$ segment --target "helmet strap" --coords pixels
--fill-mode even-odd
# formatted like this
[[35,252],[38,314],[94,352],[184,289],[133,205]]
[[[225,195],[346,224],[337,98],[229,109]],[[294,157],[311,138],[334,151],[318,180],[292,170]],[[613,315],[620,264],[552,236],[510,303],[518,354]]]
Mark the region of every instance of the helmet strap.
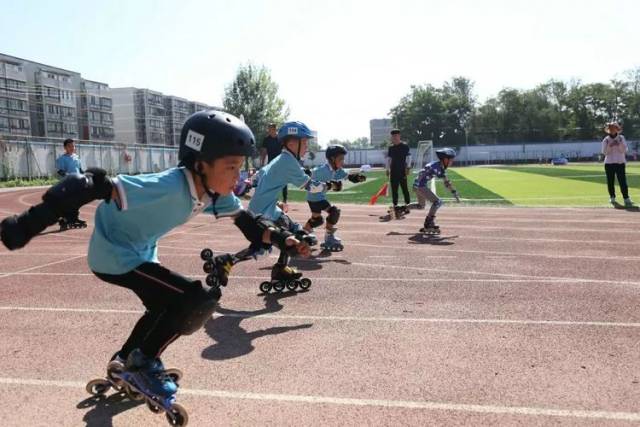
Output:
[[202,171],[201,164],[197,163],[195,168],[197,176],[200,178],[202,186],[205,190],[206,194],[210,197],[214,216],[218,217],[217,216],[218,214],[215,207],[216,202],[219,196],[219,193],[211,191],[208,186],[207,181],[206,174]]

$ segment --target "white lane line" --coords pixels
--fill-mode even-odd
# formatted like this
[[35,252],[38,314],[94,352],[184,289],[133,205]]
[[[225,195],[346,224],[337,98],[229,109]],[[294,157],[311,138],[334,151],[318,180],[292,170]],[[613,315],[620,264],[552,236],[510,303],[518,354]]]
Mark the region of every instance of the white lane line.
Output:
[[541,276],[521,274],[512,274],[502,273],[484,272],[473,270],[465,270],[445,269],[392,265],[387,264],[382,265],[367,263],[352,262],[348,265],[354,265],[367,267],[401,269],[419,271],[466,274],[475,275],[484,275],[515,278],[527,278],[554,281],[573,281],[589,283],[620,284],[640,286],[640,282],[595,279],[548,276]]
[[0,275],[0,278],[2,278],[18,274],[23,273],[42,268],[54,265],[72,261],[76,259],[82,258],[87,255],[78,255],[80,256],[75,256],[62,260],[36,266],[21,270],[15,272],[11,272]]
[[[538,257],[560,259],[592,259],[601,261],[604,256],[580,255],[570,255],[554,253],[529,253],[482,250],[451,249],[440,246],[422,246],[416,245],[396,246],[380,244],[371,244],[351,242],[347,245],[359,247],[368,247],[384,249],[413,250],[424,252],[430,257],[432,252],[441,252],[464,253],[489,255],[515,257]],[[640,260],[639,256],[618,256],[614,257],[608,257],[606,261],[635,261]]]
[[[640,323],[626,322],[582,321],[507,319],[476,319],[454,318],[423,318],[401,317],[334,316],[306,315],[284,315],[264,314],[256,315],[252,313],[245,314],[241,313],[224,314],[214,313],[213,318],[226,317],[252,319],[293,320],[339,322],[371,322],[394,323],[402,322],[411,323],[458,324],[518,325],[537,326],[573,326],[606,327],[640,328]],[[0,311],[54,312],[75,313],[125,314],[143,314],[142,310],[107,309],[91,308],[38,307],[12,306],[0,306]]]
[[[299,395],[245,392],[221,390],[199,389],[186,389],[180,388],[180,394],[185,395],[225,399],[231,399],[319,404],[327,404],[348,406],[398,408],[402,409],[435,410],[461,412],[553,417],[612,420],[633,421],[640,421],[640,413],[634,412],[619,412],[595,410],[582,410],[536,407],[463,404],[449,402],[396,400],[351,398],[311,395]],[[41,387],[74,388],[85,389],[85,383],[78,381],[49,380],[0,377],[0,384],[11,385]]]
[[[581,283],[580,279],[567,278],[563,280],[533,279],[471,279],[467,278],[453,279],[448,279],[440,278],[436,279],[430,278],[404,278],[400,279],[396,278],[372,277],[320,277],[312,276],[311,279],[315,281],[335,281],[344,282],[344,280],[358,281],[403,282],[429,282],[435,284],[447,282],[448,283],[466,282],[473,283],[548,283],[563,283],[563,284],[576,282]],[[68,273],[46,272],[27,272],[23,273],[13,273],[13,275],[36,276],[96,276],[92,273]],[[266,276],[232,275],[228,278],[236,280],[240,279],[253,280],[264,280]],[[192,276],[198,276],[204,274],[200,271],[189,273],[183,273]],[[0,272],[0,275],[9,273]]]

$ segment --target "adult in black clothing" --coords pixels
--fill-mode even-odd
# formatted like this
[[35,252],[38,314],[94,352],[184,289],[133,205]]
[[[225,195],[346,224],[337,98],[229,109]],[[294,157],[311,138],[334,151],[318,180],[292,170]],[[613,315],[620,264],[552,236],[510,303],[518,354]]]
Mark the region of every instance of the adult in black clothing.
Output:
[[[400,130],[394,128],[391,132],[391,145],[388,150],[387,157],[387,175],[390,179],[392,193],[393,205],[396,210],[405,211],[410,203],[410,194],[408,189],[407,178],[409,174],[411,157],[410,150],[407,144],[401,141]],[[398,189],[399,185],[402,189],[405,205],[403,206],[398,206]]]
[[[263,166],[270,162],[282,152],[282,145],[277,137],[277,128],[275,123],[270,123],[267,130],[268,134],[263,140],[260,156],[260,165]],[[282,189],[283,203],[287,203],[288,196],[287,185]],[[266,158],[268,162],[264,162]]]

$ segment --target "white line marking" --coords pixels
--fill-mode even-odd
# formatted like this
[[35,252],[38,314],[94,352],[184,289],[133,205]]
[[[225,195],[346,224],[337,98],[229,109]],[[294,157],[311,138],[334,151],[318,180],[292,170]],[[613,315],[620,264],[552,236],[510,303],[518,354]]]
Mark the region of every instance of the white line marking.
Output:
[[[423,246],[408,244],[405,246],[397,246],[378,244],[354,243],[352,242],[347,245],[359,247],[370,247],[384,249],[414,250],[423,251],[429,255],[426,255],[431,258],[431,253],[436,252],[468,253],[477,254],[513,257],[538,257],[558,259],[586,259],[603,260],[603,256],[581,255],[569,255],[554,253],[531,253],[507,252],[484,250],[475,250],[453,249],[445,248],[441,246]],[[617,256],[606,258],[608,262],[613,261],[635,261],[640,260],[639,256]]]
[[[354,281],[371,281],[394,282],[430,282],[435,284],[447,282],[455,283],[457,282],[500,283],[561,283],[581,282],[581,279],[567,278],[561,280],[555,279],[551,280],[545,279],[471,279],[467,278],[453,279],[446,279],[440,278],[436,279],[428,278],[404,278],[400,279],[396,278],[372,277],[321,277],[311,276],[312,280],[317,281],[338,281],[342,282],[346,279]],[[25,276],[96,276],[92,273],[67,273],[45,272],[26,272],[24,273],[12,273],[18,276],[24,275]],[[231,275],[230,279],[264,280],[267,276],[255,276]],[[201,271],[190,273],[184,273],[191,276],[197,276],[202,274]],[[0,272],[0,275],[9,273]],[[625,281],[620,283],[626,284]]]
[[0,275],[0,278],[2,278],[18,274],[23,273],[42,268],[49,266],[67,262],[72,261],[79,258],[85,257],[87,255],[81,255],[77,256],[74,256],[66,259],[45,264],[21,270],[14,272],[6,273],[2,275]]
[[543,279],[551,281],[559,280],[564,281],[577,281],[589,283],[623,284],[636,286],[640,286],[640,282],[607,280],[563,277],[545,276],[540,276],[521,274],[513,274],[486,272],[482,272],[473,270],[463,270],[445,269],[429,268],[405,266],[393,265],[382,265],[367,263],[350,262],[350,265],[356,265],[368,267],[404,269],[409,270],[424,271],[450,273],[456,273],[476,275],[486,275],[502,277],[524,278]]
[[[378,322],[395,323],[399,322],[418,323],[484,324],[493,325],[518,325],[541,326],[575,326],[608,327],[640,328],[640,323],[626,322],[582,321],[542,320],[495,319],[436,318],[387,317],[332,316],[302,315],[244,314],[240,313],[228,314],[214,313],[213,318],[226,317],[249,319],[298,320],[310,320],[334,322]],[[143,314],[142,310],[107,309],[91,308],[38,307],[10,306],[0,306],[0,311],[54,312],[74,313],[124,314]]]
[[[228,399],[287,402],[315,404],[327,404],[349,406],[376,407],[430,410],[438,410],[479,413],[576,418],[634,421],[640,421],[640,413],[632,412],[619,412],[592,410],[580,410],[534,407],[463,404],[447,402],[393,400],[334,397],[328,396],[244,392],[220,390],[200,389],[185,389],[181,388],[179,392],[183,395]],[[74,388],[85,389],[85,382],[76,381],[48,380],[0,377],[0,384],[43,387]]]

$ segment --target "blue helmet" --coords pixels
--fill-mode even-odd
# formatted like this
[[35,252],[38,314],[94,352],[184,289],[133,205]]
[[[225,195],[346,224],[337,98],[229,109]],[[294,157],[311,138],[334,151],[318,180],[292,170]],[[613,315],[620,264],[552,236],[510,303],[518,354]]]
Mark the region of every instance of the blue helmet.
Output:
[[344,146],[339,144],[334,144],[336,145],[331,145],[327,147],[325,154],[326,159],[331,160],[335,159],[338,155],[345,155],[347,154],[347,150]]
[[278,132],[278,141],[284,142],[285,138],[289,137],[293,137],[301,139],[303,138],[307,138],[309,139],[314,137],[311,131],[304,123],[297,121],[291,121],[283,124],[280,128]]
[[436,152],[438,159],[442,160],[445,158],[451,159],[455,158],[457,154],[455,150],[451,148],[443,148],[441,149],[437,149]]

